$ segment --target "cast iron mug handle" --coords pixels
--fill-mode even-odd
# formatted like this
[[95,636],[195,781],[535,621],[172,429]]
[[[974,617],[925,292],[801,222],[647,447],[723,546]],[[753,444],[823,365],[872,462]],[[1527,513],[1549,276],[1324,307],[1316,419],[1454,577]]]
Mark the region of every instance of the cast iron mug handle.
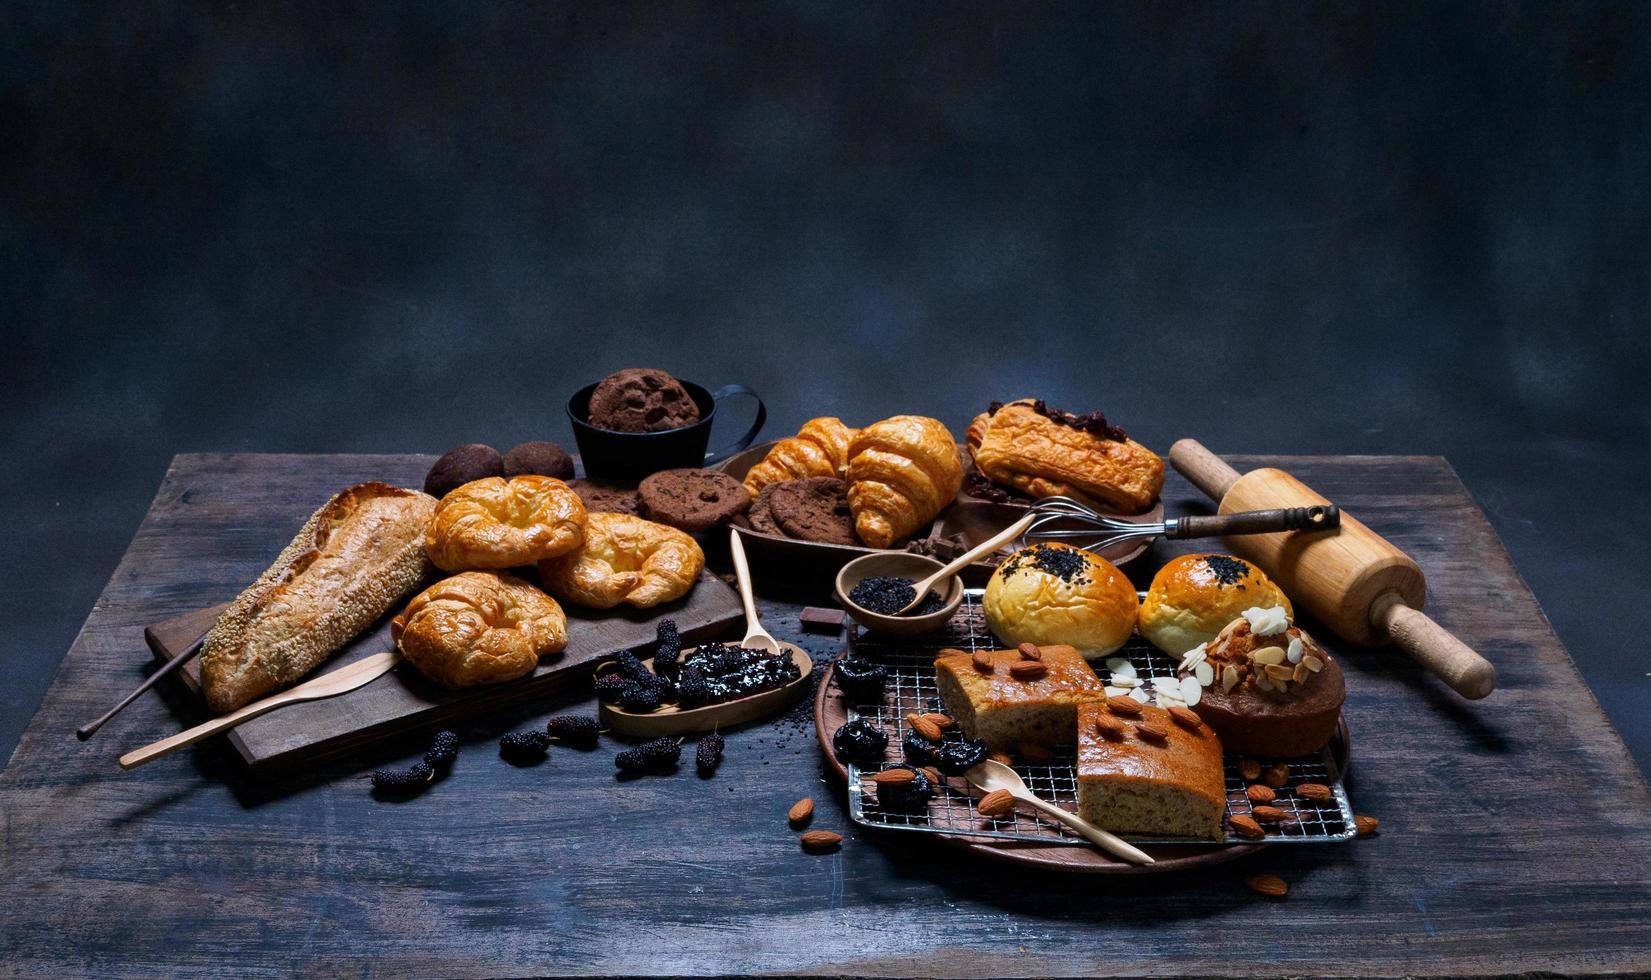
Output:
[[753,389],[741,384],[728,384],[712,393],[713,404],[718,406],[725,397],[737,395],[747,395],[756,402],[756,413],[755,418],[749,429],[741,437],[728,447],[705,453],[705,465],[721,461],[747,448],[755,439],[766,421],[766,408],[762,400]]

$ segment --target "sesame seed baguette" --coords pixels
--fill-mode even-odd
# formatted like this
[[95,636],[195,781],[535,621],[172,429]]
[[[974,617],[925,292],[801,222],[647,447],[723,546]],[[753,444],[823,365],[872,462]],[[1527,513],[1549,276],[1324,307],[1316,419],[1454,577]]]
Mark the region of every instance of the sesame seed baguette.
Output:
[[201,652],[201,680],[204,696],[212,710],[225,713],[293,684],[412,593],[433,570],[422,544],[437,503],[431,495],[370,481],[341,491],[314,513],[266,571],[231,604],[208,633]]

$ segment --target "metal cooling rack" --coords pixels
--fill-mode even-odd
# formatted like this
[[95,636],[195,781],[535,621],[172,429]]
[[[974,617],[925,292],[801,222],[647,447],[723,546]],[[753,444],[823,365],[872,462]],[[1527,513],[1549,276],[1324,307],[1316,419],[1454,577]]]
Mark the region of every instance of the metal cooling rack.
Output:
[[[852,640],[855,653],[887,667],[890,675],[881,703],[849,704],[847,717],[872,719],[888,736],[885,764],[901,763],[907,713],[945,712],[936,687],[933,662],[939,649],[954,648],[970,652],[1001,647],[988,630],[979,601],[983,590],[967,589],[963,603],[944,629],[913,641],[884,638],[855,628]],[[912,813],[879,808],[871,779],[877,770],[847,763],[850,812],[856,822],[873,827],[1038,843],[1088,845],[1080,835],[1042,816],[1017,809],[1009,818],[983,818],[975,809],[979,796],[961,776],[945,779],[926,810]],[[1281,762],[1289,765],[1289,787],[1314,781],[1331,787],[1334,801],[1316,805],[1282,789],[1272,805],[1286,811],[1287,821],[1267,827],[1266,844],[1321,844],[1348,840],[1355,835],[1354,815],[1337,767],[1327,748],[1317,756],[1283,759],[1257,759],[1263,766]],[[1017,758],[1014,767],[1034,794],[1076,813],[1076,749],[1063,748],[1048,763],[1032,764]],[[1108,657],[1128,657],[1151,695],[1153,677],[1173,678],[1178,663],[1136,634],[1124,648]],[[1225,758],[1226,815],[1249,814],[1251,808],[1237,755]],[[1135,843],[1179,844],[1212,842],[1130,836]],[[1230,835],[1220,842],[1233,844],[1258,842]],[[949,740],[963,737],[954,729],[946,733]]]

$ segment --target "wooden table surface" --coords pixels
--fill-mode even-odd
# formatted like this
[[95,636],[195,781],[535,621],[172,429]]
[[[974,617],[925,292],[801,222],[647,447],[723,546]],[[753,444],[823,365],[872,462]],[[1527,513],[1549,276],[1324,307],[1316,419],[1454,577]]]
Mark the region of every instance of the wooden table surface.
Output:
[[[427,463],[418,457],[190,455],[176,457],[147,518],[78,637],[0,782],[0,974],[287,975],[297,971],[368,975],[654,974],[775,972],[934,975],[1213,974],[1458,975],[1500,973],[1616,974],[1651,971],[1651,796],[1480,511],[1442,458],[1307,457],[1276,460],[1416,556],[1432,582],[1429,612],[1497,663],[1502,688],[1484,703],[1464,703],[1396,655],[1347,654],[1355,809],[1381,818],[1381,835],[1339,847],[1274,849],[1207,875],[1116,880],[1056,876],[964,859],[915,835],[858,833],[845,819],[839,788],[826,779],[804,714],[729,733],[727,762],[716,775],[615,780],[613,740],[590,752],[554,749],[547,764],[518,770],[496,758],[495,735],[565,708],[548,702],[461,732],[467,743],[450,777],[404,804],[376,801],[362,777],[373,765],[411,762],[424,747],[414,740],[272,785],[250,784],[219,742],[123,775],[116,754],[180,728],[182,699],[147,697],[84,745],[71,732],[130,688],[149,666],[140,633],[145,624],[230,597],[265,565],[313,507],[342,485],[371,477],[416,483]],[[819,802],[814,826],[848,832],[840,854],[805,856],[784,821],[785,809],[805,794]],[[827,656],[838,643],[797,634],[796,603],[766,600],[773,630]],[[1282,903],[1251,894],[1240,879],[1261,870],[1282,874],[1293,889]],[[1202,508],[1195,492],[1173,476],[1165,494],[1170,515]],[[1131,569],[1138,579],[1179,548],[1159,545]]]

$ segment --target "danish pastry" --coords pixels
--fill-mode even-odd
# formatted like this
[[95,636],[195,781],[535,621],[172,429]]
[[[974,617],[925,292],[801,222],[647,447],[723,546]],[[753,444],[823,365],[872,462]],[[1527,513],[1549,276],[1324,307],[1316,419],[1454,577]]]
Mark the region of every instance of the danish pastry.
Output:
[[870,548],[886,548],[931,522],[953,500],[962,484],[963,470],[956,443],[950,431],[936,419],[918,416],[896,416],[859,430],[849,445],[847,470],[848,498],[858,536]]
[[744,480],[745,486],[754,499],[767,486],[777,482],[816,477],[842,478],[848,461],[848,447],[857,431],[848,427],[836,417],[819,417],[807,421],[795,436],[778,441],[761,461],[751,468]]
[[1122,513],[1138,513],[1150,508],[1161,492],[1164,476],[1163,459],[1106,422],[1098,413],[1082,416],[1050,409],[1040,400],[1020,399],[978,416],[970,425],[967,438],[977,469],[993,482],[1035,498],[1057,495],[1072,496],[1102,509]]
[[454,689],[506,681],[530,674],[544,656],[562,653],[567,643],[566,616],[557,602],[527,582],[507,574],[473,571],[446,578],[417,595],[391,623],[391,637],[414,667],[432,680]]
[[583,544],[573,552],[539,563],[542,582],[551,593],[582,606],[604,609],[626,603],[643,609],[680,598],[692,588],[706,560],[700,547],[687,533],[627,514],[595,512],[588,515]]
[[200,657],[202,692],[213,711],[228,712],[292,684],[387,612],[420,584],[430,567],[421,544],[438,502],[425,494],[372,481],[342,490],[314,513],[266,571],[227,608],[206,636]]
[[495,477],[469,482],[448,493],[438,505],[424,544],[433,564],[445,571],[511,568],[562,555],[578,547],[583,539],[587,511],[578,494],[558,479],[534,475],[524,475],[506,479]]

